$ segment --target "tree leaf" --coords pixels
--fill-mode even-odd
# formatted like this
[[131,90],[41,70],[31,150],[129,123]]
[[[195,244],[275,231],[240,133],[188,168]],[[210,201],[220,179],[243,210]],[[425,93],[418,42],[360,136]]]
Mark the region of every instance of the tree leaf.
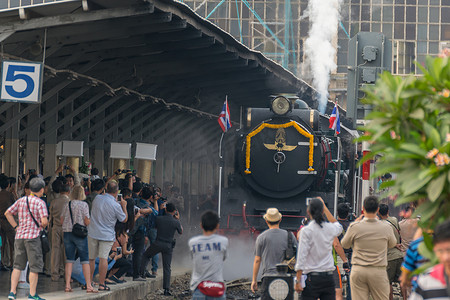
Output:
[[427,151],[421,148],[419,145],[415,144],[407,143],[405,143],[400,146],[400,149],[402,149],[409,152],[414,153],[420,156],[424,157],[427,155]]
[[409,117],[415,119],[421,120],[424,119],[425,115],[424,109],[420,108],[415,110],[411,113],[410,113]]
[[406,196],[399,196],[395,201],[395,206],[399,206],[403,204],[410,203],[411,203],[421,198],[421,196],[417,194],[412,194],[414,195]]
[[426,122],[423,122],[424,129],[426,134],[428,138],[430,138],[436,148],[439,148],[441,145],[441,140],[439,132],[437,131],[435,127]]
[[403,188],[404,193],[402,194],[405,196],[411,195],[411,194],[416,192],[419,190],[429,182],[432,178],[432,176],[429,176],[421,180],[412,180],[408,182],[407,182],[402,186]]
[[436,179],[432,180],[428,186],[427,187],[427,192],[429,200],[433,202],[437,199],[438,199],[441,194],[445,184],[446,178],[446,174],[443,174]]
[[425,243],[424,241],[420,243],[418,247],[419,253],[423,256],[431,260],[435,257],[433,250],[432,249],[434,248],[429,249]]

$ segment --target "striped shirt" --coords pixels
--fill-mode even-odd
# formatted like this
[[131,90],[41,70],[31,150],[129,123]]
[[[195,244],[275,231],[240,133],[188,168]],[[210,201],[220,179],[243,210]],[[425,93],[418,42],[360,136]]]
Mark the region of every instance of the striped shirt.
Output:
[[410,273],[417,269],[418,267],[428,260],[421,255],[418,250],[419,244],[423,241],[423,237],[421,237],[411,242],[409,247],[406,253],[406,255],[402,264],[402,269]]
[[448,300],[450,297],[450,295],[447,289],[448,281],[445,274],[443,264],[438,264],[432,268],[426,273],[420,275],[418,281],[418,285],[415,291],[413,291],[409,299],[410,300],[423,300],[427,299],[432,300]]
[[[17,200],[13,205],[9,207],[7,211],[13,215],[18,214],[19,223],[16,232],[15,239],[33,239],[39,237],[40,231],[41,222],[41,218],[48,217],[48,213],[47,209],[46,204],[43,200],[35,196],[26,196]],[[40,227],[38,227],[32,218],[29,212],[27,202],[28,197],[29,206],[34,218],[38,223]]]

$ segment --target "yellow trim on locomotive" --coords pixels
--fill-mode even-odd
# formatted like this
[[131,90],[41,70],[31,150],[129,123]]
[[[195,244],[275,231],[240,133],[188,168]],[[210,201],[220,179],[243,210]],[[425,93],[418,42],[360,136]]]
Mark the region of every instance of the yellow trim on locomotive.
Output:
[[308,171],[310,172],[314,171],[313,164],[314,142],[314,136],[306,131],[300,127],[298,123],[294,121],[290,121],[290,122],[282,124],[275,124],[263,123],[257,128],[248,134],[246,138],[246,167],[245,174],[251,174],[250,167],[250,160],[251,142],[251,138],[256,135],[260,132],[265,128],[275,129],[293,127],[302,135],[309,138],[309,166]]

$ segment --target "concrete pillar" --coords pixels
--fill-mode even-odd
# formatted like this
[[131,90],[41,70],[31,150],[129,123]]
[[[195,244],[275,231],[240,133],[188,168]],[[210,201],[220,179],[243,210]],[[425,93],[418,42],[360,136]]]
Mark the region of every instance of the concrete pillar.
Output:
[[175,186],[181,189],[182,185],[182,181],[183,169],[182,170],[183,165],[181,160],[179,159],[175,160],[174,159],[174,164],[173,171],[174,177],[173,181],[174,185]]
[[162,188],[163,182],[163,176],[164,164],[163,166],[164,161],[164,157],[163,157],[159,155],[156,161],[155,162],[155,182],[158,186]]
[[218,183],[214,182],[214,172],[213,165],[209,163],[207,164],[206,165],[206,172],[205,177],[206,175],[206,181],[207,187],[210,186],[212,186],[214,188],[217,184]]
[[67,165],[71,166],[74,170],[78,172],[80,165],[80,157],[66,157],[66,165]]
[[173,160],[171,159],[167,159],[165,160],[164,173],[164,181],[167,182],[173,182]]
[[[40,127],[36,126],[31,128],[27,128],[26,148],[25,159],[25,165],[27,169],[35,169],[40,174],[39,165],[39,141]],[[36,109],[28,115],[28,120],[35,120],[39,119],[40,109]]]
[[[129,168],[128,167],[128,163],[126,159],[113,159],[113,170],[111,171],[116,171],[117,169],[121,169],[121,170]],[[124,173],[122,177],[122,175],[120,176],[121,178],[124,177],[125,174]]]
[[[53,175],[58,166],[58,161],[56,153],[57,135],[57,131],[53,130],[50,135],[49,134],[45,140],[44,151],[43,173],[44,177]],[[45,129],[49,129],[57,124],[57,113],[49,117],[49,118],[45,123]],[[58,101],[56,96],[46,101],[46,107],[57,107]]]
[[100,177],[106,175],[104,171],[105,171],[104,160],[105,162],[104,156],[104,152],[103,148],[98,148],[98,146],[96,146],[94,150],[94,157],[93,166],[97,168],[99,171],[99,173]]
[[191,169],[191,186],[190,190],[192,195],[194,196],[198,196],[200,192],[199,189],[199,165],[198,161],[194,161],[196,162],[192,162]]
[[190,194],[191,174],[191,162],[185,159],[185,160],[182,161],[183,167],[182,179],[182,183],[180,187],[181,189],[182,194],[184,197],[188,197]]
[[137,162],[137,176],[141,178],[142,181],[146,183],[150,183],[151,181],[152,161],[150,160],[138,159]]
[[[5,168],[4,170],[6,175],[17,178],[19,174],[19,133],[18,135],[19,129],[19,120],[18,122],[6,130],[5,143],[5,150],[4,154],[5,158]],[[19,113],[19,104],[15,104],[6,112],[7,119],[14,118],[12,117]]]

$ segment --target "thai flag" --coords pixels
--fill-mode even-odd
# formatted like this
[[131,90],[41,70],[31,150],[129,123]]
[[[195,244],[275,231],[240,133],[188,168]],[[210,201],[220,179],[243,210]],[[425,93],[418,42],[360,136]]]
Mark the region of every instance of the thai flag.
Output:
[[230,113],[228,105],[227,99],[226,99],[223,105],[223,107],[218,119],[218,122],[221,127],[223,131],[223,132],[227,132],[227,130],[231,128]]
[[340,121],[338,108],[336,103],[331,114],[329,121],[329,128],[331,128],[335,130],[336,134],[339,134],[340,132]]

